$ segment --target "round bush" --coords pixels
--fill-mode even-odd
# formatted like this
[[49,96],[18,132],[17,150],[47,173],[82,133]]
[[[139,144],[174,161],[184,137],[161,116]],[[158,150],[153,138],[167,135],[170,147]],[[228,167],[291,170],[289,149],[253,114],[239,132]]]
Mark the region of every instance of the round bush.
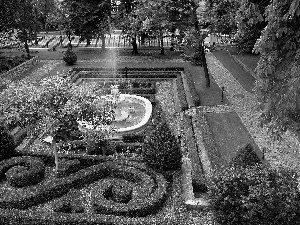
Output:
[[182,156],[179,144],[174,136],[171,132],[165,121],[157,126],[155,128],[151,135],[148,136],[145,141],[144,148],[142,152],[143,157],[147,164],[151,167],[159,171],[173,170],[179,168],[181,164],[181,158]]
[[77,56],[69,47],[68,49],[65,53],[63,57],[63,59],[66,63],[68,65],[72,65],[76,63],[77,61]]
[[9,132],[4,126],[0,126],[0,160],[7,158],[13,155],[15,148],[15,143],[13,137]]
[[230,167],[217,174],[214,180],[214,184],[211,190],[211,202],[217,222],[220,224],[264,224],[272,225],[279,224],[287,224],[285,225],[299,224],[300,208],[300,194],[297,187],[298,185],[296,173],[288,170],[281,169],[277,171],[264,167],[260,165],[249,167]]
[[20,188],[36,184],[40,182],[44,177],[45,170],[45,166],[42,160],[39,159],[34,157],[16,157],[8,160],[8,161],[4,163],[4,167],[1,168],[0,173],[2,173],[1,169],[2,170],[8,169],[6,173],[5,174],[8,181],[11,186]]

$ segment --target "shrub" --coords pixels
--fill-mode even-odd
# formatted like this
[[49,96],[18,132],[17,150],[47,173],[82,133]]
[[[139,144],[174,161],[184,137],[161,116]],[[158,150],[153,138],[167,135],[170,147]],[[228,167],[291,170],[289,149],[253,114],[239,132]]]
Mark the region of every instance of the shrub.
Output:
[[145,137],[144,135],[134,134],[127,134],[122,136],[123,140],[123,142],[129,143],[140,142],[144,142]]
[[14,56],[0,57],[0,73],[5,72],[12,69],[13,68],[21,64],[26,61],[26,56],[24,55],[20,56]]
[[67,64],[68,65],[72,65],[76,63],[77,59],[77,55],[69,48],[68,49],[65,53],[63,57],[63,59]]
[[181,157],[182,157],[179,145],[176,139],[170,130],[166,122],[163,122],[154,128],[154,131],[146,138],[144,146],[142,153],[144,159],[149,166],[153,168],[161,171],[166,170],[171,170],[179,168],[181,164]]
[[87,148],[86,153],[90,155],[106,155],[104,156],[113,155],[115,152],[115,143],[108,139],[105,139],[98,142],[93,145],[88,145]]
[[113,185],[112,190],[112,196],[113,200],[120,203],[124,203],[126,204],[131,200],[132,196],[132,187],[125,183],[120,183]]
[[212,198],[212,205],[217,222],[221,224],[266,224],[270,225],[281,224],[299,224],[300,208],[300,194],[297,185],[297,178],[295,173],[291,171],[281,169],[277,171],[259,165],[248,167],[229,167],[224,170],[215,176],[214,180],[214,184],[211,190]]
[[232,159],[231,164],[231,165],[236,166],[246,167],[247,166],[253,166],[257,164],[261,164],[261,162],[259,158],[255,152],[251,144],[249,143],[244,147],[239,149],[235,157]]
[[1,161],[4,157],[5,158],[12,156],[14,152],[15,146],[14,138],[13,137],[5,127],[0,125],[0,159]]

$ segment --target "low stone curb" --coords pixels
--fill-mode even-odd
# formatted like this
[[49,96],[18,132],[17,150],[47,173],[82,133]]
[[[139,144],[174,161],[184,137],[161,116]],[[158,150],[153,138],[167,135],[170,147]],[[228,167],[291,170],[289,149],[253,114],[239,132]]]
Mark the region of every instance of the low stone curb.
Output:
[[187,209],[191,209],[195,210],[199,209],[203,210],[211,208],[210,207],[210,202],[207,200],[203,198],[195,198],[193,190],[192,181],[192,165],[191,160],[187,157],[183,157],[182,160],[182,174],[183,172],[182,187],[183,191],[184,203]]
[[[182,162],[182,167],[183,177],[182,184],[184,200],[184,203],[187,209],[192,210],[206,210],[210,208],[210,204],[209,201],[203,198],[195,198],[193,190],[192,179],[193,175],[192,174],[193,166],[190,158],[186,157],[183,157]],[[211,167],[211,165],[203,165],[203,160],[202,153],[206,152],[203,148],[205,149],[203,141],[203,137],[200,129],[200,134],[198,128],[196,124],[197,118],[197,114],[190,113],[191,110],[187,110],[186,113],[191,119],[191,131],[193,134],[193,139],[196,149],[198,159],[199,157],[199,161],[205,180],[205,184],[210,183],[209,179],[205,179],[211,176],[208,167]],[[195,109],[195,103],[193,98],[188,84],[186,79],[187,79],[186,75],[182,72],[181,75],[185,93],[186,93],[186,98],[188,105],[188,109]],[[205,164],[210,163],[208,156]],[[194,155],[191,157],[195,157]]]

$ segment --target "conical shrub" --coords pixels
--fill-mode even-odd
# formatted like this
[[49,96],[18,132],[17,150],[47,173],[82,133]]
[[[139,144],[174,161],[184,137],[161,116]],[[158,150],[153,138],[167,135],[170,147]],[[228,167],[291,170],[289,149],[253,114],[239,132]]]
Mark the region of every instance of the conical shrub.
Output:
[[247,142],[246,146],[238,150],[238,151],[235,157],[232,159],[231,164],[233,166],[238,166],[242,167],[253,166],[257,164],[261,164],[261,161],[257,154],[255,152],[251,144]]
[[174,170],[179,168],[181,164],[181,159],[182,155],[180,149],[180,147],[176,139],[170,130],[166,122],[159,125],[153,130],[152,134],[147,137],[145,141],[144,147],[142,153],[144,159],[147,164],[154,169],[160,171]]

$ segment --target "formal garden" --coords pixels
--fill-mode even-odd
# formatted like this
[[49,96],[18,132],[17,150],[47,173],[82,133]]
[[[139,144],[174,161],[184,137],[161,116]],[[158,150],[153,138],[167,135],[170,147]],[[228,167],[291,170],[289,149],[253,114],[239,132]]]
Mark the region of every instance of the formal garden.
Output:
[[267,225],[300,224],[299,153],[299,84],[299,34],[298,30],[300,10],[299,0],[273,1],[197,1],[193,0],[173,1],[97,1],[57,0],[15,0],[11,3],[3,2],[4,9],[0,13],[0,224],[196,224],[255,224]]

